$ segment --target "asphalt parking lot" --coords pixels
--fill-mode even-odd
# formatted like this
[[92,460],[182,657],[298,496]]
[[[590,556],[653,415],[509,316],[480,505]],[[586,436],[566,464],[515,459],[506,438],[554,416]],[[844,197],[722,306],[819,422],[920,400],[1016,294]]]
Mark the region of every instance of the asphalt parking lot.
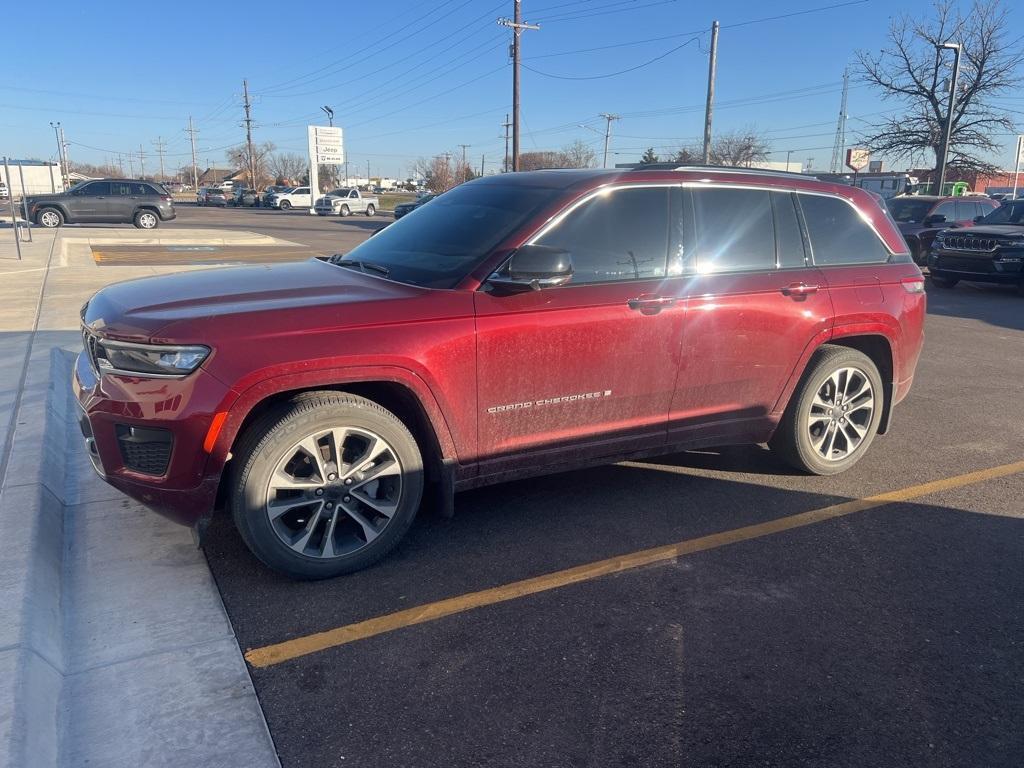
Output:
[[205,229],[246,230],[310,246],[314,255],[330,255],[350,249],[374,232],[392,222],[394,216],[389,212],[370,217],[359,215],[345,217],[309,215],[308,210],[283,211],[265,208],[237,208],[203,207],[185,204],[176,204],[177,219],[161,225],[168,228],[201,227]]
[[[851,472],[831,479],[796,475],[761,447],[700,451],[517,482],[460,494],[452,520],[423,514],[398,549],[376,567],[331,582],[296,583],[264,569],[245,549],[226,515],[215,518],[205,549],[284,766],[622,766],[1019,766],[1024,749],[1024,424],[1016,415],[1024,374],[1024,301],[1011,290],[962,284],[952,292],[931,288],[926,347],[911,396],[896,411],[893,428]],[[309,245],[357,236],[365,223],[262,211],[182,209],[178,221],[244,220],[246,229],[274,228],[277,238],[300,221]]]

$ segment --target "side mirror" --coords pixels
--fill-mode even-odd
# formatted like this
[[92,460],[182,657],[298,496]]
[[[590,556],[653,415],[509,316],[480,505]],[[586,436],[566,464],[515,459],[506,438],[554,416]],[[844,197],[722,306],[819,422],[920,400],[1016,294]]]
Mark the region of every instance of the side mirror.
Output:
[[973,222],[975,223],[979,223],[985,218],[984,215],[978,215],[973,218]]
[[503,270],[492,275],[488,281],[493,287],[512,292],[519,292],[560,286],[569,282],[573,274],[572,257],[567,250],[541,245],[524,245],[514,252]]
[[938,224],[946,222],[946,216],[939,214],[933,214],[926,217],[923,223],[926,225]]

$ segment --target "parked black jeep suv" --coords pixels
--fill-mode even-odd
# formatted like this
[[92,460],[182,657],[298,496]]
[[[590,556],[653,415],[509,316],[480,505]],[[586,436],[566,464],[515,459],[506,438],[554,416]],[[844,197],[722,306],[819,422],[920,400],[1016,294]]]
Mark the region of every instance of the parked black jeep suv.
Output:
[[1015,284],[1024,296],[1024,198],[1007,202],[980,220],[970,229],[944,230],[936,235],[927,261],[932,282],[937,286],[951,288],[961,280]]
[[106,179],[83,182],[62,193],[27,197],[30,221],[48,228],[58,227],[65,223],[133,223],[137,228],[148,229],[156,228],[160,222],[174,219],[176,215],[171,195],[157,183],[126,179]]

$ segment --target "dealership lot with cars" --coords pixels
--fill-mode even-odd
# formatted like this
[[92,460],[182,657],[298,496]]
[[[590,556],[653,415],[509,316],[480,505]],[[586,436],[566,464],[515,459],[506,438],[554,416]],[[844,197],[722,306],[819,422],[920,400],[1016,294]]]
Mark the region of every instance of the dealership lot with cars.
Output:
[[[392,762],[448,766],[490,754],[512,764],[567,763],[598,751],[608,763],[661,763],[681,754],[697,765],[727,758],[742,764],[770,753],[779,765],[817,758],[835,765],[907,763],[1011,765],[1019,745],[1005,736],[1024,715],[1014,682],[1024,669],[1019,651],[1021,559],[1022,427],[1006,421],[1003,403],[1013,401],[1024,337],[1014,288],[963,281],[954,292],[929,287],[926,339],[909,396],[894,410],[892,427],[843,475],[816,478],[796,471],[765,447],[714,447],[557,473],[459,493],[451,510],[431,498],[392,554],[372,568],[335,580],[302,583],[270,571],[249,552],[225,509],[212,516],[203,547],[283,765]],[[378,217],[315,217],[303,211],[180,207],[172,231],[251,232],[293,243],[282,258],[302,258],[293,245],[306,245],[311,256],[347,253],[388,222]],[[162,255],[139,245],[136,259],[88,258],[62,278],[58,270],[41,294],[44,308],[150,269],[176,272],[189,262],[216,265],[219,251],[170,248]],[[133,536],[145,540],[147,525],[165,539],[187,529],[163,527],[152,514],[133,504]],[[106,498],[87,465],[75,474],[91,498]],[[69,226],[60,236],[111,229]],[[75,348],[78,331],[69,320],[67,347]],[[152,567],[143,551],[131,561],[143,569]],[[68,440],[80,441],[72,420]]]

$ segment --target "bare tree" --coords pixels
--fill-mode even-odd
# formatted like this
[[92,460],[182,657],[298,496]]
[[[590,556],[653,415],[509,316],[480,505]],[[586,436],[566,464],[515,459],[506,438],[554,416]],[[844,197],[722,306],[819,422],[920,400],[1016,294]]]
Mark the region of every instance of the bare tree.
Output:
[[276,153],[267,158],[267,169],[270,175],[274,177],[275,183],[283,184],[296,181],[304,174],[308,172],[308,159],[299,154],[295,153]]
[[414,175],[423,178],[429,191],[439,194],[453,188],[464,180],[458,176],[457,168],[453,166],[451,152],[443,155],[438,155],[430,159],[419,158],[414,165]]
[[588,168],[593,167],[595,163],[596,155],[593,149],[583,141],[578,139],[573,142],[563,147],[561,151],[563,167],[568,168]]
[[1024,50],[1019,37],[1009,42],[1007,33],[1014,29],[1002,0],[976,0],[965,14],[950,0],[935,0],[932,19],[912,18],[904,14],[891,20],[886,46],[876,55],[864,51],[858,52],[861,79],[879,92],[883,99],[899,103],[903,110],[862,132],[858,140],[874,152],[914,164],[934,154],[936,171],[943,151],[943,131],[946,118],[951,70],[949,56],[941,57],[935,46],[949,41],[962,44],[962,61],[952,122],[948,160],[949,166],[964,170],[992,171],[995,167],[984,157],[998,150],[995,134],[1014,132],[1014,120],[992,103],[995,96],[1020,87]]
[[[752,127],[720,134],[712,141],[710,151],[710,164],[718,166],[749,167],[756,163],[765,162],[770,152],[770,147],[765,137]],[[679,149],[673,161],[683,164],[703,164],[703,151],[701,147],[690,146]]]
[[245,170],[246,177],[250,175],[248,169],[252,168],[254,178],[247,178],[250,187],[257,190],[262,190],[273,179],[268,169],[268,162],[276,147],[272,142],[266,142],[253,146],[253,157],[250,165],[247,146],[243,145],[227,150],[226,155],[228,160],[233,166]]

